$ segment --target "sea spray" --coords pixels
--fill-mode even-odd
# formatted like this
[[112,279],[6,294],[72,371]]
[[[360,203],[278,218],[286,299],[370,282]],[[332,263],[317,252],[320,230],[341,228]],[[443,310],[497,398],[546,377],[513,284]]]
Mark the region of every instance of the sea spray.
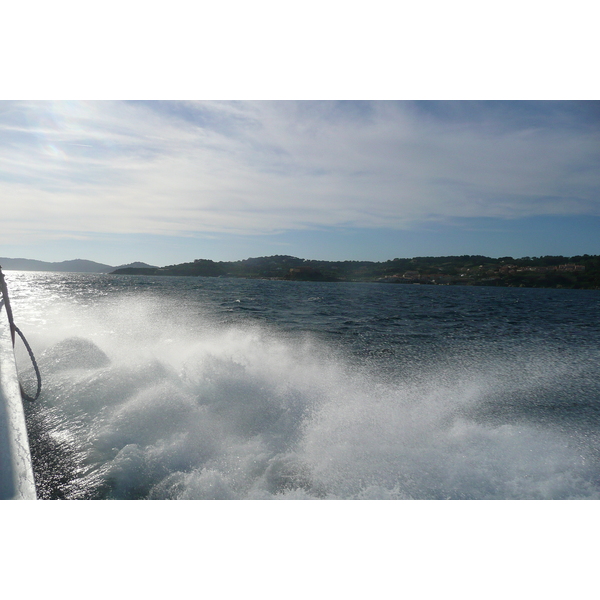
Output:
[[[124,284],[121,293],[87,294],[82,285],[76,298],[61,296],[46,304],[43,321],[31,319],[29,337],[38,349],[45,381],[42,397],[27,415],[36,441],[37,475],[43,497],[161,499],[402,499],[599,498],[598,458],[596,454],[598,381],[591,364],[598,358],[592,347],[542,348],[522,338],[504,338],[501,347],[482,338],[469,340],[469,348],[445,334],[447,352],[424,342],[414,351],[414,337],[407,336],[405,346],[365,324],[365,314],[345,316],[334,329],[335,314],[322,328],[298,327],[298,311],[285,323],[235,313],[235,300],[246,297],[259,308],[272,309],[268,298],[240,293],[233,282],[196,301],[187,281],[182,289],[167,288],[168,293],[133,290]],[[421,316],[418,331],[426,342],[437,331],[424,329]],[[326,289],[310,297],[323,299]],[[231,302],[222,296],[229,289]]]

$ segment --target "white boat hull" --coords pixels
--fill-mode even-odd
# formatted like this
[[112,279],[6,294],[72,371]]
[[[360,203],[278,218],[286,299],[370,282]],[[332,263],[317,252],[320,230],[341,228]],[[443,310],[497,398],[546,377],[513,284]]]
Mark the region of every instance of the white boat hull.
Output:
[[0,309],[0,499],[36,499],[36,493],[23,407],[8,319],[4,305]]

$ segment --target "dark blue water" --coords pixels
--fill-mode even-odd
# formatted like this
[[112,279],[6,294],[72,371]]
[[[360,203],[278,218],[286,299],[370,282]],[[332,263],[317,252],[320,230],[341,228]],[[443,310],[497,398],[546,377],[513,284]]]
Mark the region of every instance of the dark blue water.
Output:
[[[12,293],[15,318],[37,353],[44,378],[43,393],[36,405],[27,408],[39,495],[46,498],[361,499],[600,498],[600,464],[597,450],[600,432],[600,294],[596,291],[305,282],[200,278],[157,278],[46,273],[9,273],[5,274]],[[22,351],[18,358],[25,385],[35,386]]]

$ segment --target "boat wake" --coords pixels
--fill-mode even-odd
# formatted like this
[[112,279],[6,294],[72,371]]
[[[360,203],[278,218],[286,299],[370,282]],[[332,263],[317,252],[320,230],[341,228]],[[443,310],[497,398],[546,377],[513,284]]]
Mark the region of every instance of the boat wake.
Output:
[[[328,344],[305,336],[289,336],[265,326],[211,325],[205,314],[170,312],[155,299],[143,301],[135,298],[92,307],[69,307],[69,314],[79,317],[61,325],[60,306],[34,334],[36,348],[45,347],[38,360],[44,376],[43,395],[26,411],[39,496],[45,498],[198,499],[404,499],[600,498],[599,470],[594,436],[572,422],[567,426],[534,417],[549,412],[538,408],[549,401],[550,389],[561,395],[572,393],[560,387],[561,374],[551,357],[518,355],[503,364],[489,356],[452,368],[416,363],[398,379],[358,365]],[[90,336],[71,335],[83,321]],[[575,366],[563,363],[563,372]]]

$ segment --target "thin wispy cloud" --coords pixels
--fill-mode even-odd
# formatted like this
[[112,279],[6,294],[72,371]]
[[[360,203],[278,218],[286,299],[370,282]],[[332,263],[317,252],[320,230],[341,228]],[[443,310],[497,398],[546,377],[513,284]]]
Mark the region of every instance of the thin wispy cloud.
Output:
[[600,215],[600,117],[596,103],[292,102],[0,102],[0,183],[5,243],[25,236],[54,238],[103,233],[181,236],[227,233],[254,235],[324,228],[386,228],[409,230],[417,224],[464,218],[514,219],[550,215]]

